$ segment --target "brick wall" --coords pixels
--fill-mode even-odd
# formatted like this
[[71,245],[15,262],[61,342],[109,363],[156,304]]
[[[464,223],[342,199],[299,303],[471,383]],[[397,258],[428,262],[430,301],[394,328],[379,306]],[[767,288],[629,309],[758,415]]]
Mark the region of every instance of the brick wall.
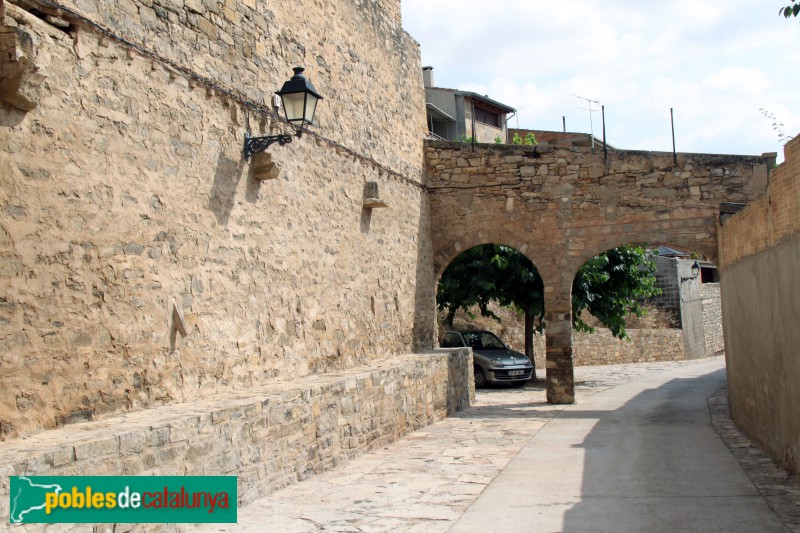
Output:
[[726,221],[725,225],[732,229],[725,229],[720,248],[720,262],[726,265],[731,265],[774,246],[784,240],[796,238],[798,231],[797,214],[800,209],[800,191],[797,187],[796,176],[800,175],[800,137],[796,137],[784,147],[785,162],[771,171],[769,182],[767,200],[754,203],[736,215],[734,222],[730,224]]
[[[212,394],[347,368],[433,344],[433,283],[428,202],[422,184],[424,106],[418,45],[398,26],[398,0],[275,3],[259,1],[144,1],[66,0],[66,32],[6,2],[2,39],[14,53],[3,57],[2,76],[17,76],[18,84],[0,83],[0,370],[0,438],[24,435],[58,424],[200,398]],[[248,123],[254,134],[286,132],[286,127],[263,105],[300,64],[324,97],[313,133],[269,150],[278,178],[258,182],[242,156],[243,139]],[[375,181],[389,209],[363,209],[362,198],[366,181]],[[95,23],[141,46],[144,52],[90,29]],[[187,336],[176,333],[173,306],[183,315]]]
[[797,416],[797,407],[800,403],[800,359],[797,348],[800,344],[800,330],[797,326],[800,289],[800,186],[800,135],[785,146],[785,162],[771,172],[766,198],[748,207],[727,220],[720,229],[720,257],[722,313],[725,324],[725,350],[727,362],[730,403],[734,420],[749,436],[767,449],[778,461],[796,472],[800,469],[800,420]]

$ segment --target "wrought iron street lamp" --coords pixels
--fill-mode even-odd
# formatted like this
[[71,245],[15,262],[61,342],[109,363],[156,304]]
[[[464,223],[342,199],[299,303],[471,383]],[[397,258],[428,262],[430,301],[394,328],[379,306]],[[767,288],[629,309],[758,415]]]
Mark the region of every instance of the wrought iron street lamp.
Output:
[[[305,68],[295,66],[293,78],[285,82],[278,94],[281,99],[286,119],[295,128],[295,136],[299,138],[313,121],[318,101],[323,99],[303,73]],[[284,145],[292,142],[292,136],[287,134],[257,137],[250,137],[249,131],[245,134],[244,151],[244,157],[247,161],[253,154],[265,151],[272,144],[277,143]]]
[[681,282],[689,281],[698,277],[700,273],[701,268],[700,267],[698,261],[695,261],[691,267],[690,272],[691,270],[691,276],[687,277],[681,277]]

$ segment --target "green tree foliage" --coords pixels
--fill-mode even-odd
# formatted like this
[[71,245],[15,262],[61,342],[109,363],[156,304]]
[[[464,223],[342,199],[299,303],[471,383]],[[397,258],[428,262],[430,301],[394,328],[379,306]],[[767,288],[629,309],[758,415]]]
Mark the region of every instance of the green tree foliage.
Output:
[[642,317],[646,310],[641,303],[643,299],[660,294],[660,290],[655,285],[656,266],[654,262],[648,259],[646,252],[641,246],[623,246],[594,257],[580,268],[574,279],[572,289],[572,318],[574,327],[579,331],[591,332],[595,331],[580,318],[581,313],[585,308],[618,338],[626,338],[625,317],[631,314]]
[[800,0],[791,0],[792,4],[788,6],[784,7],[779,10],[779,14],[781,14],[786,18],[796,17],[800,16]]
[[[469,308],[477,306],[483,316],[499,319],[488,307],[492,300],[525,316],[525,354],[533,358],[533,335],[535,331],[542,332],[544,325],[544,289],[542,279],[532,262],[521,252],[505,245],[489,244],[471,248],[455,258],[442,274],[437,290],[437,303],[440,310],[446,311],[446,321],[451,327],[457,309],[470,313]],[[638,246],[623,246],[593,258],[580,269],[574,280],[572,289],[573,325],[579,331],[595,331],[580,319],[581,310],[587,309],[617,337],[626,339],[625,318],[630,312],[642,317],[644,310],[639,300],[661,293],[655,286],[655,264],[647,258],[645,250]]]
[[542,331],[544,323],[544,303],[543,282],[533,263],[523,254],[509,246],[490,244],[472,248],[462,253],[451,262],[442,275],[437,290],[437,303],[440,310],[446,310],[446,322],[452,327],[454,317],[458,309],[462,309],[474,318],[469,309],[477,305],[483,315],[500,320],[488,307],[492,301],[523,314],[525,322],[525,352],[528,357],[533,358],[533,335],[535,330]]

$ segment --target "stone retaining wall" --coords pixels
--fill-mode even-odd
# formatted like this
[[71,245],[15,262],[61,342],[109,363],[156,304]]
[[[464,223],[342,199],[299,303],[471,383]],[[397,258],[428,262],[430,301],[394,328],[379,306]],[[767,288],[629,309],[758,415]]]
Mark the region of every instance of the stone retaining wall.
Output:
[[374,363],[370,368],[358,368],[332,375],[307,377],[297,382],[276,382],[266,387],[212,397],[188,404],[178,404],[38,433],[29,438],[0,442],[0,523],[9,523],[9,475],[238,475],[239,504],[244,504],[279,488],[304,479],[465,408],[474,398],[471,352],[465,349],[408,355]]
[[639,362],[674,361],[684,360],[683,334],[680,329],[627,329],[630,340],[623,340],[612,337],[610,330],[598,328],[594,334],[578,333],[573,333],[573,355],[576,366],[617,364]]
[[[596,328],[595,334],[572,332],[573,352],[573,361],[576,366],[618,364],[634,362],[675,361],[686,359],[685,355],[683,334],[682,330],[665,328],[653,329],[626,329],[631,340],[623,340],[613,337],[607,328]],[[473,309],[477,318],[472,319],[463,311],[458,311],[454,323],[455,329],[486,329],[495,333],[513,349],[524,353],[524,321],[519,315],[507,309],[491,304],[490,309],[502,319],[497,321],[480,317],[478,309]],[[540,379],[544,377],[546,346],[546,331],[545,336],[538,334],[534,336],[534,360]],[[448,329],[445,325],[441,330]]]
[[[608,329],[598,327],[594,333],[572,333],[574,366],[603,365],[638,362],[677,361],[685,359],[683,335],[681,329],[627,329],[630,340],[623,340],[613,337]],[[534,342],[535,363],[537,368],[541,369],[545,368],[545,337],[537,335]],[[514,336],[510,342],[514,349],[524,352],[524,338],[520,327],[518,336]],[[543,377],[544,372],[539,371],[539,378]]]

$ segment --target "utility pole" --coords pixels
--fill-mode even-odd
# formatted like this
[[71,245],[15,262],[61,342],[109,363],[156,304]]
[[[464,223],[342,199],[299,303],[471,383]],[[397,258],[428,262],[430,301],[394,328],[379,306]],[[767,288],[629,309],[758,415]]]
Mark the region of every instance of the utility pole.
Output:
[[607,161],[608,159],[608,154],[606,138],[605,116],[604,111],[604,105],[601,106],[602,118],[602,126],[603,138],[604,160]]
[[673,108],[670,108],[671,125],[672,133],[673,156],[674,160],[674,163],[677,167],[677,157],[675,140],[674,117]]

